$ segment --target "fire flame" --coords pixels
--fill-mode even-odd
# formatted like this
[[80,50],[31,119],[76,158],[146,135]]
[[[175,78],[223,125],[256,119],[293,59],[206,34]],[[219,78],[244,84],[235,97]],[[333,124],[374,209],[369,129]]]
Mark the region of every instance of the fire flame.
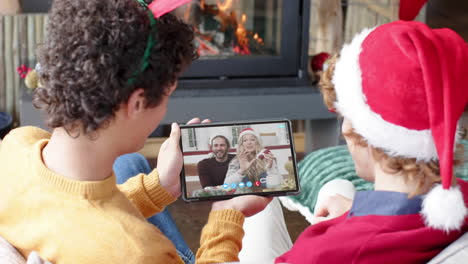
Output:
[[[220,0],[216,0],[218,9],[223,12],[224,12],[232,7],[233,1],[234,0],[227,0],[223,3],[222,4]],[[201,0],[203,1],[205,0]]]
[[242,14],[240,23],[238,25],[236,31],[237,40],[239,45],[238,49],[238,53],[245,54],[251,54],[248,46],[249,42],[247,35],[247,29],[245,28],[245,24],[247,20],[247,16],[246,14]]
[[[206,13],[215,15],[220,22],[220,26],[219,31],[224,33],[226,29],[233,28],[236,41],[232,45],[232,52],[242,55],[251,55],[251,48],[252,42],[262,46],[264,45],[264,40],[258,35],[260,34],[251,31],[246,28],[246,23],[248,19],[247,15],[243,12],[239,19],[233,7],[238,0],[216,0],[216,5],[212,4],[207,4],[205,0],[201,0],[197,3],[192,1],[189,7],[184,10],[183,14],[185,22],[189,22],[194,8],[198,6],[201,11]],[[218,44],[213,43],[213,36],[211,35],[200,32],[196,25],[195,30],[197,35],[196,40],[199,44],[199,55],[219,55],[222,51]],[[207,2],[214,2],[212,0]]]
[[254,40],[261,45],[262,45],[264,44],[263,39],[259,37],[258,33],[255,33],[253,37]]

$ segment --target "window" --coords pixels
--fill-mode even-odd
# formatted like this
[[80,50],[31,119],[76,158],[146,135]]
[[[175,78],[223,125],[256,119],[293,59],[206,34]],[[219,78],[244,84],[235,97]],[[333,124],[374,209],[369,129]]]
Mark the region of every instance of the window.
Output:
[[242,125],[240,126],[236,126],[232,127],[232,141],[231,143],[232,147],[236,147],[238,144],[238,139],[240,132],[244,129],[249,128],[251,127],[246,125]]
[[290,144],[290,133],[288,128],[287,130],[286,126],[283,130],[285,133],[286,140],[287,144]]
[[194,128],[192,128],[188,130],[188,139],[189,147],[197,150],[198,149],[197,144],[196,133]]

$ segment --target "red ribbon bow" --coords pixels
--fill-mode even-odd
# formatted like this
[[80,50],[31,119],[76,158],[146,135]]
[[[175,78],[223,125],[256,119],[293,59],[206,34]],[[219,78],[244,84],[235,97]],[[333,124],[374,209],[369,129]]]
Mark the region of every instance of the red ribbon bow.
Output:
[[155,18],[158,18],[165,14],[170,12],[183,5],[191,1],[192,0],[155,0],[148,6],[149,8],[152,12]]
[[25,65],[20,65],[22,66],[19,66],[16,70],[18,74],[19,74],[22,79],[26,78],[28,72],[29,72],[33,69],[31,68],[30,68]]

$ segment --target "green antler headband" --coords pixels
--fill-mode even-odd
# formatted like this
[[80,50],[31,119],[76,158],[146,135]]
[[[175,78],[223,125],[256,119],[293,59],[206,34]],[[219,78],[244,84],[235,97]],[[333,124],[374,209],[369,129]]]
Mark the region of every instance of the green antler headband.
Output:
[[149,59],[153,48],[155,43],[153,36],[156,30],[157,32],[156,23],[156,19],[167,13],[171,12],[182,5],[187,3],[192,0],[156,0],[148,5],[144,0],[135,0],[142,6],[148,10],[148,14],[150,21],[150,30],[147,43],[145,50],[140,68],[135,71],[127,82],[130,85],[134,85],[138,77],[142,73],[146,70],[149,64]]
[[157,30],[155,26],[156,24],[156,20],[154,15],[148,7],[148,4],[143,0],[135,0],[139,2],[139,4],[147,9],[149,14],[148,14],[150,21],[150,30],[147,43],[140,68],[135,71],[132,75],[132,77],[126,82],[130,85],[134,85],[138,77],[141,73],[145,71],[149,64],[149,58],[151,54],[151,51],[154,46],[155,42],[153,38],[153,31]]

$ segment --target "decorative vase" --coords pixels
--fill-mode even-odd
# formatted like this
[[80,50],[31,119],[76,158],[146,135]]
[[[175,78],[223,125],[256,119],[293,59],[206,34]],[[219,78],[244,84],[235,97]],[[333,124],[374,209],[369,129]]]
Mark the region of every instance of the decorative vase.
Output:
[[0,139],[3,139],[6,134],[12,129],[13,119],[11,115],[7,113],[3,112],[0,112]]

